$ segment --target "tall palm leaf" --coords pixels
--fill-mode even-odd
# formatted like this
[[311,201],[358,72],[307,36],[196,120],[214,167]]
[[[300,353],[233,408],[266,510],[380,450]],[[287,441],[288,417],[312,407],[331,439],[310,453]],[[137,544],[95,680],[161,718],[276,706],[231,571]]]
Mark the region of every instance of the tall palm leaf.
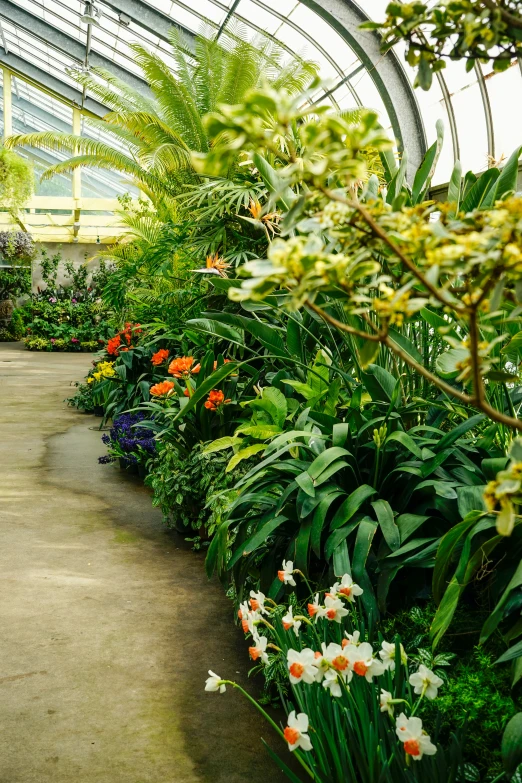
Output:
[[95,141],[86,136],[63,133],[44,132],[11,136],[5,143],[9,148],[26,145],[46,150],[68,152],[72,157],[46,169],[43,179],[73,171],[82,166],[109,169],[123,174],[151,197],[155,206],[160,209],[172,203],[172,198],[184,191],[186,185],[199,181],[191,162],[191,152],[208,152],[210,142],[201,118],[220,103],[236,103],[241,101],[248,90],[267,81],[282,83],[289,92],[298,91],[316,75],[316,65],[297,58],[289,61],[285,51],[266,36],[261,35],[249,43],[244,27],[235,26],[223,34],[219,41],[199,35],[193,45],[175,28],[170,35],[172,54],[177,68],[173,72],[158,56],[139,44],[132,44],[136,62],[150,89],[150,96],[144,96],[102,69],[93,69],[88,73],[75,73],[76,80],[110,110],[101,120],[90,120],[86,123],[104,134],[104,141]]

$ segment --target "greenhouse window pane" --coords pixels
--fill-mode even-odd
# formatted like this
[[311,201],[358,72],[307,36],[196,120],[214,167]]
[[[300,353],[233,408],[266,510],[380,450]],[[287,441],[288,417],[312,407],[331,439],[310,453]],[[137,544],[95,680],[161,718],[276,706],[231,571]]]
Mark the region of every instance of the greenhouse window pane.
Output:
[[486,75],[486,82],[491,106],[494,125],[495,149],[495,156],[497,160],[503,156],[508,157],[522,142],[521,134],[522,122],[522,104],[520,100],[506,100],[506,96],[519,96],[522,91],[522,77],[518,63],[514,62],[508,70],[502,73],[495,73],[491,72]]

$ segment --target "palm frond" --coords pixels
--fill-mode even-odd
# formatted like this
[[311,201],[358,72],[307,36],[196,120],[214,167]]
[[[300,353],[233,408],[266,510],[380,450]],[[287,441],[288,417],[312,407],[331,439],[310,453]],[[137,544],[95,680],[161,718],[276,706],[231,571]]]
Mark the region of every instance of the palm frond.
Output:
[[140,45],[134,44],[131,47],[135,53],[136,61],[142,69],[155,95],[164,120],[181,136],[192,150],[203,152],[208,150],[208,142],[197,107],[191,94],[175,76],[158,56],[152,54]]

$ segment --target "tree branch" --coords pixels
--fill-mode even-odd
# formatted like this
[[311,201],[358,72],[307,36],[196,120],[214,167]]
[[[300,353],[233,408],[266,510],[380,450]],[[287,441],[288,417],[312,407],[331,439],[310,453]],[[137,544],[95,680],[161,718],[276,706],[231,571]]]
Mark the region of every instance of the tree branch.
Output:
[[482,388],[482,396],[478,398],[461,392],[432,373],[425,367],[404,351],[386,334],[368,334],[352,328],[334,318],[319,307],[307,300],[305,304],[327,322],[343,331],[353,334],[367,340],[380,342],[385,345],[396,355],[431,383],[451,397],[455,397],[463,403],[482,411],[492,420],[518,430],[522,432],[522,420],[508,416],[492,407],[483,396],[483,387],[482,380],[480,376],[479,393]]
[[444,305],[452,307],[455,311],[462,314],[466,312],[466,308],[460,307],[453,302],[447,300],[441,293],[437,287],[430,283],[411,260],[402,251],[379,225],[372,216],[360,203],[346,199],[327,188],[321,187],[320,190],[330,199],[342,203],[359,212],[374,234],[382,240],[402,262],[425,288],[433,296]]

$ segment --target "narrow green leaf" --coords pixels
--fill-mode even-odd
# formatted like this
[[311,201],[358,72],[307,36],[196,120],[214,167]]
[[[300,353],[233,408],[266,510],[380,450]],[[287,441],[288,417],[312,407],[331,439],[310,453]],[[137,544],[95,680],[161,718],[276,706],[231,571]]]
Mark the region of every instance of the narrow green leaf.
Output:
[[341,505],[334,516],[329,529],[333,531],[347,523],[367,500],[376,493],[376,490],[368,485],[364,484],[359,487],[351,493],[345,501]]

